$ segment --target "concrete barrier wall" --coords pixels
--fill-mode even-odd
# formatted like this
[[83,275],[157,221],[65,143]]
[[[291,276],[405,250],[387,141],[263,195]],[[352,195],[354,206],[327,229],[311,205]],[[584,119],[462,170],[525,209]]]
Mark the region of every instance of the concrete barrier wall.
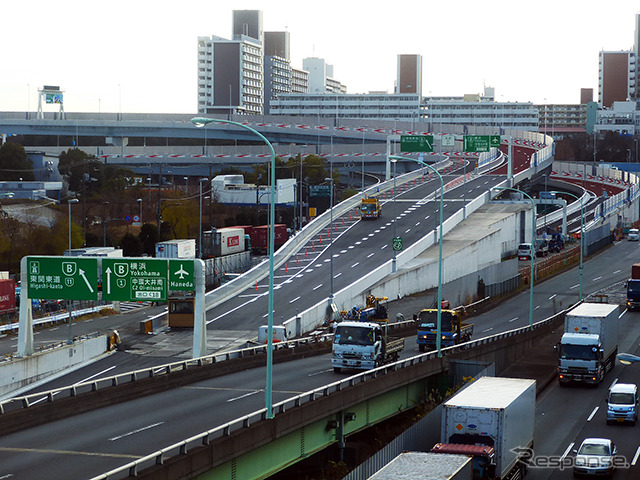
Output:
[[72,345],[57,348],[50,351],[39,352],[27,357],[13,359],[0,364],[0,399],[18,396],[28,388],[32,388],[40,381],[45,380],[50,381],[55,374],[61,372],[68,373],[68,369],[80,366],[106,353],[107,347],[107,335],[102,335],[94,338],[77,341]]

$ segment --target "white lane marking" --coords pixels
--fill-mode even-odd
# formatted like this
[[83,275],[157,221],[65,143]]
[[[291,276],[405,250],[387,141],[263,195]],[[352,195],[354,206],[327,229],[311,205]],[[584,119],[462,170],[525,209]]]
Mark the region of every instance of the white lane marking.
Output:
[[640,455],[640,447],[638,447],[631,463],[632,466],[636,465],[638,459]]
[[341,254],[347,253],[347,250],[341,250],[340,253]]
[[357,262],[350,267],[353,268],[357,266],[358,264],[359,266],[359,262]]
[[362,242],[359,241],[355,242],[356,245],[360,245],[361,243]]
[[421,222],[417,222],[415,225],[416,227],[420,225]]
[[561,457],[561,460],[563,460],[568,454],[571,450],[575,444],[573,441],[572,443],[570,443],[566,450],[564,452]]
[[366,257],[369,258],[375,254],[373,253],[371,253]]
[[340,272],[333,276],[334,279],[337,278],[342,275],[342,272]]
[[58,327],[52,327],[54,328],[50,328],[49,331],[54,331],[60,328]]
[[247,393],[243,395],[233,398],[227,400],[228,403],[254,395],[264,390],[255,390],[255,391]]
[[553,294],[553,295],[549,297],[549,300],[551,300],[556,297],[557,294]]
[[621,270],[617,270],[613,272],[614,275],[621,272]]
[[511,323],[517,320],[519,318],[517,317],[512,318],[514,319],[509,320],[509,323]]
[[159,422],[154,424],[153,424],[131,431],[119,436],[113,437],[108,439],[109,441],[113,441],[118,440],[125,437],[153,428],[163,424],[165,422]]
[[534,310],[536,310],[540,308],[539,304],[538,306],[534,307]]
[[483,330],[483,334],[484,332],[488,332],[494,329],[493,328],[493,327]]
[[321,371],[308,374],[308,377],[319,375],[330,372],[333,372],[333,369],[326,369]]
[[[84,379],[80,380],[73,385],[77,385],[88,381],[113,369],[117,367],[115,365],[96,373]],[[33,405],[38,403],[47,399],[47,397],[44,397],[40,399],[31,403]],[[52,394],[55,396],[60,392],[56,392]]]
[[300,296],[297,297],[289,301],[290,304],[298,300],[299,298],[300,300]]
[[618,378],[616,378],[616,380],[615,378],[609,388],[609,390],[615,385],[617,384],[618,380]]
[[571,286],[570,289],[574,289],[579,287],[579,284],[578,284]]
[[386,244],[382,246],[381,249],[382,250],[386,248],[387,248],[388,244]]
[[321,287],[322,287],[323,284],[321,284],[317,285],[317,286],[313,288],[314,291]]
[[599,409],[599,406],[596,406],[591,413],[587,419],[587,422],[590,422],[596,413]]
[[405,232],[405,234],[409,233],[411,230],[412,229],[407,229]]
[[592,281],[596,281],[602,278],[602,276],[600,276],[593,278]]
[[628,310],[625,308],[624,311],[618,316],[619,320]]

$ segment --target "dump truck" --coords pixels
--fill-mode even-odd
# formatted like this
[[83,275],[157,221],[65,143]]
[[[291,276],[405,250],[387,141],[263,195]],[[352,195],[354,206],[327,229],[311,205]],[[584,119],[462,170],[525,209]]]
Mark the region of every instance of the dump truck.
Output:
[[558,378],[561,385],[572,382],[596,385],[602,381],[606,372],[613,368],[618,348],[618,305],[614,305],[599,303],[581,303],[566,314],[564,333],[559,344],[556,346],[559,356]]
[[339,373],[344,368],[366,370],[375,368],[389,362],[398,360],[399,354],[404,348],[404,338],[395,338],[387,336],[387,325],[370,322],[344,321],[336,324],[333,341],[331,362],[335,372]]
[[535,418],[536,380],[492,377],[482,377],[452,397],[443,404],[441,431],[441,441],[432,448],[431,453],[468,455],[473,457],[474,471],[474,480],[522,479],[527,469],[526,461],[532,454]]
[[[474,327],[473,323],[467,323],[462,321],[464,309],[449,309],[450,305],[447,301],[443,301],[443,308],[441,308],[441,347],[447,347],[470,341],[472,336]],[[437,309],[423,309],[413,317],[417,325],[417,342],[420,352],[425,352],[436,348],[437,330]]]
[[377,197],[364,197],[361,202],[360,211],[361,215],[361,219],[376,219],[380,217],[382,212],[382,208],[380,203]]

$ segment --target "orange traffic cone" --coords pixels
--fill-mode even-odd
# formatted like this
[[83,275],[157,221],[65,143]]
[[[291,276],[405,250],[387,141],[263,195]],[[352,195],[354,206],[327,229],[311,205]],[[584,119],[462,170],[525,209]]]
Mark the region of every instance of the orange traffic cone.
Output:
[[288,273],[287,264],[286,262],[285,265],[285,273]]
[[296,255],[296,265],[299,265],[299,262],[298,255]]
[[258,291],[258,285],[256,281],[255,286],[255,291]]

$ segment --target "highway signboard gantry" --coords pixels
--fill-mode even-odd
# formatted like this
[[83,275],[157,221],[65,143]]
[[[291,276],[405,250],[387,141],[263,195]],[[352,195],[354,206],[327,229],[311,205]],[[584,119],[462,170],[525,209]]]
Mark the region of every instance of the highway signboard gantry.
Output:
[[401,152],[433,152],[433,135],[401,135]]
[[98,292],[97,258],[60,257],[29,256],[27,262],[28,275],[27,280],[28,298],[36,299],[98,300]]
[[491,148],[496,148],[500,147],[500,141],[501,143],[500,135],[464,135],[463,140],[463,151],[468,153],[473,152],[489,152]]

